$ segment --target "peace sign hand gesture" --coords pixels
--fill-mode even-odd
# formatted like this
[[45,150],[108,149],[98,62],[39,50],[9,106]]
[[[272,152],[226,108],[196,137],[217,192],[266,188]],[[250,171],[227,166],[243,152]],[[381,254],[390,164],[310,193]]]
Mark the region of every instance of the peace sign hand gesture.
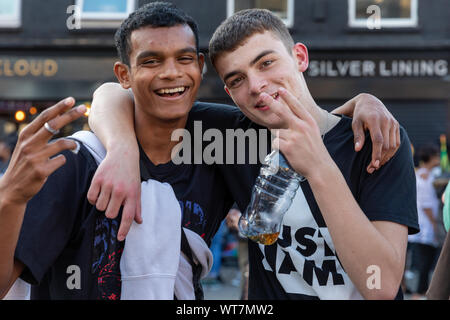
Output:
[[282,101],[277,100],[265,93],[261,93],[261,98],[282,121],[284,125],[284,129],[275,129],[271,131],[276,137],[272,144],[272,148],[280,150],[287,159],[294,170],[309,180],[312,175],[321,170],[322,167],[326,167],[334,163],[323,143],[318,124],[314,118],[298,99],[284,88],[277,90]]
[[59,131],[65,125],[77,119],[85,113],[87,107],[81,106],[68,110],[74,105],[75,101],[73,98],[67,98],[42,112],[39,116],[23,129],[19,135],[18,141],[7,170],[0,180],[0,192],[1,200],[11,204],[22,205],[27,203],[42,187],[49,175],[62,166],[66,160],[63,155],[59,155],[53,158],[52,157],[64,150],[71,149],[78,147],[74,141],[66,139],[60,139],[49,142],[53,135]]

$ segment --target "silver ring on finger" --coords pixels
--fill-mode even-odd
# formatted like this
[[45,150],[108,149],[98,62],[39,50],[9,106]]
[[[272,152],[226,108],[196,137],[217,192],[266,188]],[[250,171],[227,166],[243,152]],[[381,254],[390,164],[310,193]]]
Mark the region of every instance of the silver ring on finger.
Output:
[[52,134],[55,135],[57,135],[60,131],[51,127],[48,122],[45,122],[44,127],[44,128]]

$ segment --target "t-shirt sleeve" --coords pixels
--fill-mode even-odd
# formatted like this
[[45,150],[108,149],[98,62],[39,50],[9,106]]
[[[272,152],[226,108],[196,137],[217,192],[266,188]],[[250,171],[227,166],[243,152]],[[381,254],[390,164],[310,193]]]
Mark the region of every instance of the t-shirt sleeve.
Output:
[[[372,221],[389,221],[398,223],[408,227],[409,234],[413,234],[419,232],[417,204],[416,180],[410,142],[405,130],[402,127],[400,131],[401,137],[401,143],[400,147],[394,156],[383,166],[372,174],[368,174],[365,169],[361,175],[359,195],[358,203],[365,214]],[[366,162],[369,164],[372,150],[368,148],[365,156],[368,158]]]
[[67,161],[63,166],[50,175],[41,190],[28,203],[19,237],[18,244],[14,256],[25,265],[25,269],[21,276],[22,279],[32,284],[39,284],[48,270],[53,264],[71,238],[71,234],[75,231],[77,222],[79,223],[80,218],[78,213],[86,196],[90,180],[88,167],[91,162],[87,157],[86,150],[82,148],[77,155],[69,151],[62,152]]

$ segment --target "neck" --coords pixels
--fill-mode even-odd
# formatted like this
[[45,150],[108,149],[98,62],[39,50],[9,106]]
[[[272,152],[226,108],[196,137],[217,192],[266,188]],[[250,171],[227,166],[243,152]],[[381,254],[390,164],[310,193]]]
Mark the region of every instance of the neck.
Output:
[[165,120],[152,117],[146,114],[139,113],[137,107],[135,110],[135,125],[137,138],[148,158],[156,165],[168,163],[171,159],[172,150],[180,141],[171,141],[172,133],[177,129],[184,129],[187,121],[188,115],[182,118],[170,120]]
[[340,118],[332,114],[318,106],[308,91],[307,94],[302,95],[306,98],[302,102],[307,109],[315,120],[318,125],[321,135],[324,136],[328,132],[339,122]]

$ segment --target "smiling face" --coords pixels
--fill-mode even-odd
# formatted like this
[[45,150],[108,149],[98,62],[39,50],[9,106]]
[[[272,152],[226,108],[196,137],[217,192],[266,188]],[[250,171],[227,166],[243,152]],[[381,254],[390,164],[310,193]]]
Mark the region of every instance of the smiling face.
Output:
[[201,81],[201,74],[204,62],[204,55],[197,55],[195,36],[191,28],[185,24],[171,27],[143,27],[132,32],[130,39],[131,49],[130,56],[130,68],[122,63],[116,63],[115,72],[119,80],[124,88],[132,88],[136,105],[136,113],[164,121],[186,118],[195,100]]
[[308,91],[302,74],[308,67],[308,54],[305,46],[297,43],[290,54],[283,42],[269,31],[262,33],[256,33],[247,39],[233,51],[221,53],[216,59],[215,67],[225,84],[225,89],[244,114],[258,124],[271,128],[281,128],[281,119],[272,112],[269,107],[262,104],[260,95],[263,91],[276,99],[280,99],[277,92],[280,87],[284,87],[300,100]]

